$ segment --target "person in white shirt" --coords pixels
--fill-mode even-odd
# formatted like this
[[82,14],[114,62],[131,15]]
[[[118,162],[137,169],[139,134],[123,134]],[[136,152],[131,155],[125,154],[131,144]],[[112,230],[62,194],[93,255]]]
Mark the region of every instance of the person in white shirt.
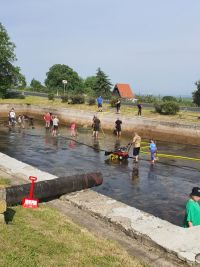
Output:
[[58,128],[59,120],[56,115],[53,119],[53,127],[52,136],[56,136],[58,133]]
[[10,124],[16,124],[16,115],[14,109],[13,107],[9,113],[9,120]]

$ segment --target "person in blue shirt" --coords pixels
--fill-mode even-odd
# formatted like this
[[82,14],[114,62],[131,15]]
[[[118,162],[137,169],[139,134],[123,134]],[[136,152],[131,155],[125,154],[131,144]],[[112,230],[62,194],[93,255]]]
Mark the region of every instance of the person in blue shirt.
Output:
[[155,153],[157,152],[157,148],[155,143],[154,140],[151,140],[150,142],[150,146],[149,149],[150,147],[151,159],[151,163],[154,164],[155,160]]
[[101,96],[100,95],[97,99],[97,103],[99,111],[98,109],[98,111],[101,112],[102,112],[102,106],[103,100]]

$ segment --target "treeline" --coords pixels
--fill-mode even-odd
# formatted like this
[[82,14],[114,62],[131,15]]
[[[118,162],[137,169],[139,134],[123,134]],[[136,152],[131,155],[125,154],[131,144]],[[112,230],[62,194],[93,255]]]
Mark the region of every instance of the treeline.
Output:
[[44,82],[45,86],[42,85],[41,82],[36,80],[37,79],[32,79],[31,84],[30,82],[30,87],[26,88],[26,89],[38,92],[52,93],[57,95],[72,94],[85,94],[89,96],[98,96],[100,95],[109,99],[111,95],[112,85],[107,75],[99,68],[98,68],[95,76],[90,76],[83,80],[78,74],[78,73],[68,66],[63,64],[54,64],[49,70],[46,74],[46,78]]

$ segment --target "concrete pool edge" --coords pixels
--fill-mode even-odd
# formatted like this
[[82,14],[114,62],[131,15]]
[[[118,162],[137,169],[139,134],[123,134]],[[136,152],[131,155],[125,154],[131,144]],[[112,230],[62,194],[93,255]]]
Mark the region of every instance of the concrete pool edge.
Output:
[[[110,131],[114,129],[114,122],[119,116],[123,122],[123,133],[132,136],[134,129],[144,138],[148,139],[153,138],[156,140],[165,141],[169,141],[175,143],[193,144],[200,145],[200,124],[189,123],[185,123],[174,121],[165,121],[165,118],[163,116],[163,120],[152,119],[143,117],[133,116],[126,116],[122,114],[112,114],[105,112],[97,114],[101,120],[103,129]],[[0,104],[0,112],[6,117],[9,110],[14,107],[17,113],[24,113],[31,116],[41,120],[43,119],[43,114],[47,112],[52,112],[59,116],[60,121],[65,123],[67,122],[71,122],[75,120],[78,124],[86,126],[91,126],[93,116],[94,112],[87,111],[74,109],[68,107],[64,108],[46,107],[41,106],[37,105],[21,104]]]
[[[200,266],[194,258],[200,253],[200,227],[195,227],[190,229],[186,229],[179,227],[161,219],[108,197],[90,190],[86,190],[64,195],[60,198],[70,202],[74,205],[85,210],[89,213],[98,217],[118,227],[122,231],[132,238],[139,240],[139,243],[152,247],[165,252],[168,257],[171,257],[175,260],[180,260],[184,263],[186,263],[190,266]],[[29,175],[38,176],[39,180],[40,181],[49,179],[50,180],[58,178],[58,177],[38,169],[23,162],[19,161],[0,152],[0,168],[2,168],[12,175],[15,175],[27,182]]]
[[85,190],[68,194],[61,197],[61,200],[68,201],[79,208],[85,210],[91,214],[111,223],[131,237],[138,240],[141,244],[152,247],[158,250],[164,251],[168,257],[186,264],[189,266],[200,266],[200,262],[195,259],[200,252],[200,226],[187,229],[177,226],[130,206],[98,193],[91,190]]

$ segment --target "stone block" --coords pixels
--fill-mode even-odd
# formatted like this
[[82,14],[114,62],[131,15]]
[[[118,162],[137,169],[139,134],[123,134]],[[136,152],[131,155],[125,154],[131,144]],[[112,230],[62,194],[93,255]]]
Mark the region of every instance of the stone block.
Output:
[[5,200],[0,200],[0,214],[1,214],[5,212],[7,207],[6,202]]
[[0,200],[6,200],[6,189],[4,188],[0,188]]
[[5,222],[5,217],[3,212],[1,215],[0,213],[0,224],[4,224]]

